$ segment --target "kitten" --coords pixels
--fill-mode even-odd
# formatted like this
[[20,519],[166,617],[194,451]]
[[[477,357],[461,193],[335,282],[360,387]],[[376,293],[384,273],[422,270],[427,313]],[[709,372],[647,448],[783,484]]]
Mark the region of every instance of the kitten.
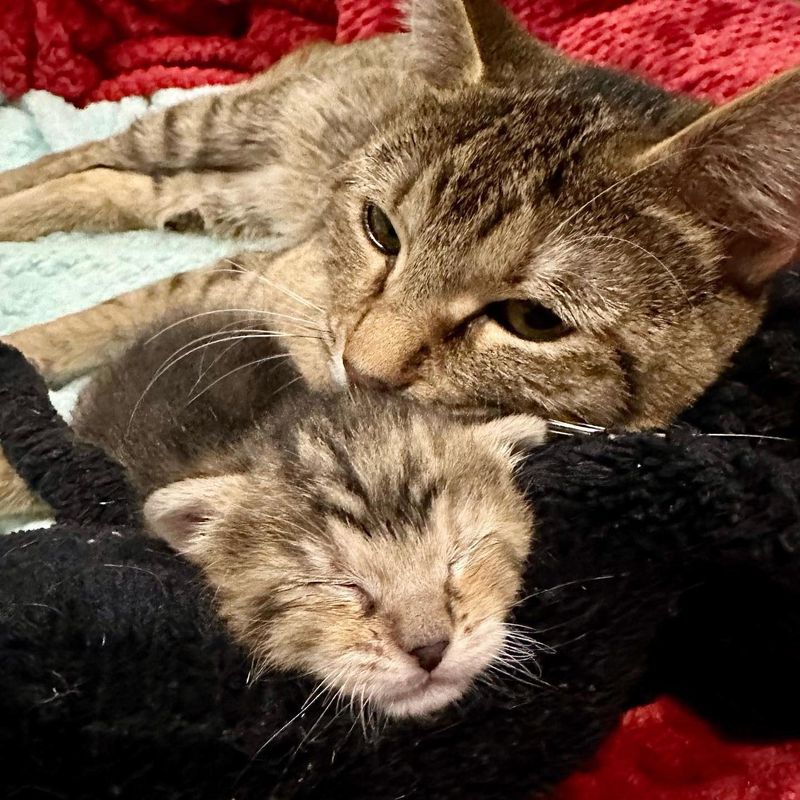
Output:
[[[233,635],[252,652],[259,667],[311,674],[326,687],[394,717],[428,715],[463,696],[484,671],[508,658],[505,619],[517,596],[531,539],[532,515],[513,477],[519,448],[543,441],[544,423],[524,414],[482,422],[463,420],[402,398],[354,390],[352,396],[311,394],[275,343],[235,318],[212,316],[175,325],[148,343],[143,341],[98,375],[81,396],[74,425],[78,434],[104,446],[126,465],[143,496],[146,525],[202,568]],[[185,356],[153,383],[152,376],[166,358]],[[255,366],[261,362],[276,365],[273,372]],[[233,347],[230,336],[247,336]],[[202,350],[190,344],[205,336]]]
[[367,383],[455,407],[489,407],[634,429],[664,425],[696,398],[760,322],[768,280],[797,250],[800,190],[800,72],[791,72],[717,110],[630,77],[563,58],[532,38],[493,0],[418,0],[408,10],[408,32],[344,46],[320,44],[296,52],[248,83],[145,117],[119,135],[51,156],[0,177],[0,238],[29,238],[55,230],[198,226],[221,235],[275,235],[285,249],[280,255],[252,254],[240,260],[254,275],[233,274],[229,265],[179,276],[89,310],[8,337],[58,382],[103,362],[136,337],[142,325],[177,305],[255,304],[279,314],[308,316],[322,332],[320,340],[289,339],[287,343],[306,378],[315,385]]

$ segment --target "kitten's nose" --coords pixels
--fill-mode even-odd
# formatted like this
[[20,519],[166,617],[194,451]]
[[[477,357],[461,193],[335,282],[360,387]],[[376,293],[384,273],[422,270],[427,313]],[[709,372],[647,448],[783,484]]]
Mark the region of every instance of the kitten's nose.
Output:
[[431,673],[441,662],[450,641],[445,639],[418,647],[410,651],[410,654],[415,657],[422,668]]
[[390,388],[386,382],[359,371],[352,364],[347,358],[343,356],[342,360],[347,377],[350,385],[357,386],[368,389],[379,390],[384,390]]

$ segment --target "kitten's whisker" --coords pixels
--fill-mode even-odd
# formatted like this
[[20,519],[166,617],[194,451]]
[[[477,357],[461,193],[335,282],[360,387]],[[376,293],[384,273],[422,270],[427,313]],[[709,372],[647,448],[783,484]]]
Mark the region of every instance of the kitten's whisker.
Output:
[[575,431],[588,434],[600,432],[604,432],[608,429],[598,426],[592,425],[585,423],[576,423],[552,419],[546,420],[548,427],[559,427],[569,431]]
[[197,378],[190,388],[189,393],[196,391],[202,380],[214,367],[219,361],[223,358],[236,346],[236,341],[229,344],[216,356],[211,361],[207,367],[203,366],[207,350],[204,349],[201,355],[198,374]]
[[624,577],[628,573],[624,573],[617,575],[606,575],[589,578],[577,579],[560,584],[555,586],[543,588],[522,598],[514,603],[515,607],[529,600],[540,596],[546,594],[559,591],[569,587],[586,583]]
[[368,739],[367,730],[367,725],[365,715],[365,702],[364,697],[366,689],[366,685],[365,682],[362,686],[359,696],[359,718],[361,722],[362,731],[364,740]]
[[546,649],[538,642],[533,642],[529,640],[524,642],[518,640],[506,639],[504,647],[501,649],[500,654],[521,660],[537,661],[539,655],[543,653]]
[[[178,362],[178,355],[185,356],[200,351],[200,347],[192,349],[194,345],[204,342],[209,346],[234,341],[239,341],[249,338],[320,338],[280,331],[255,328],[241,328],[222,332],[215,332],[197,337],[178,348],[162,362],[156,371],[157,376],[171,368],[173,364]],[[172,359],[176,359],[173,363]]]
[[[215,364],[235,347],[236,342],[232,342],[219,353],[211,362],[207,368],[204,368],[207,350],[203,350],[201,354],[198,366],[198,376],[189,393],[195,391],[202,379]],[[224,331],[230,333],[232,328],[234,328],[238,325],[243,325],[247,323],[253,323],[257,321],[257,317],[248,317],[235,320],[235,321],[222,326],[217,330],[217,334],[222,335]]]
[[265,741],[258,749],[252,757],[251,761],[255,761],[261,753],[267,747],[299,718],[303,715],[303,714],[318,697],[325,687],[322,682],[317,688],[312,691],[297,713],[286,722]]
[[[577,433],[584,435],[591,435],[597,433],[606,433],[612,435],[618,435],[607,428],[583,423],[574,423],[551,419],[547,420],[548,429],[551,433],[568,436]],[[723,438],[739,438],[786,442],[790,443],[797,440],[790,438],[767,434],[734,433],[724,432],[697,432],[696,437]],[[647,434],[661,438],[667,437],[667,431],[647,431]]]
[[[201,337],[177,350],[162,363],[156,372],[156,378],[160,377],[175,365],[185,358],[208,347],[229,342],[236,342],[254,339],[292,338],[305,338],[318,339],[319,337],[307,335],[286,333],[287,332],[252,329],[240,329],[242,330],[226,331],[221,338],[212,339],[216,334]],[[189,350],[181,353],[188,346],[199,343],[203,339],[211,339],[204,343]]]
[[[323,707],[314,723],[306,732],[298,745],[294,751],[295,756],[299,753],[305,743],[310,740],[313,733],[324,717],[336,699],[336,694],[331,693],[333,688],[326,683],[326,695],[331,694],[328,700]],[[326,730],[333,721],[332,719],[322,731]]]
[[517,638],[513,638],[507,635],[506,642],[510,652],[523,657],[528,658],[536,659],[542,654],[547,654],[550,650],[549,646],[538,640],[528,636]]
[[774,441],[787,442],[795,442],[795,440],[791,438],[776,436],[772,435],[756,434],[732,433],[721,433],[701,433],[700,436],[715,438],[742,438]]
[[522,677],[516,670],[507,669],[497,663],[492,663],[485,670],[496,673],[509,680],[538,689],[544,688],[555,689],[552,685],[545,681],[534,676]]

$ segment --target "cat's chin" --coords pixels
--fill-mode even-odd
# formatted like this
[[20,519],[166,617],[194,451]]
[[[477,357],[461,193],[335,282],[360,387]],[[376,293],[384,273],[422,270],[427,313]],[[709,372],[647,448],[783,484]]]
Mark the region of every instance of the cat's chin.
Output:
[[462,697],[468,688],[468,684],[431,676],[412,688],[399,690],[395,692],[389,691],[373,698],[375,703],[380,707],[387,716],[398,718],[422,717],[434,714]]

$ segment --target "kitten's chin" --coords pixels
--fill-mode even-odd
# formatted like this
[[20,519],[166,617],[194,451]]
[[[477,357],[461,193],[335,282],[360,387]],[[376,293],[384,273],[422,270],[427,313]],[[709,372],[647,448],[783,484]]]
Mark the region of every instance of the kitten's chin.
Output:
[[431,677],[412,689],[403,690],[396,693],[389,692],[373,697],[374,702],[389,716],[397,718],[420,717],[433,714],[461,698],[469,687],[469,684]]

